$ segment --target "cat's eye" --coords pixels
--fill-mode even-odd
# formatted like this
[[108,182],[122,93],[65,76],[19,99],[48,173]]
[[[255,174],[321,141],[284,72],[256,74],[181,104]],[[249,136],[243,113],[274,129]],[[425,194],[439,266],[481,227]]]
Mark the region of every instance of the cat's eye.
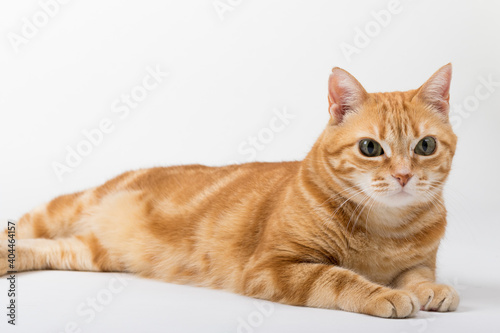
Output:
[[377,142],[371,139],[362,139],[359,143],[359,148],[362,154],[368,157],[373,157],[382,155],[384,152],[380,144]]
[[427,156],[433,154],[436,148],[436,142],[434,138],[432,137],[424,137],[423,139],[418,142],[414,150],[415,153],[419,155]]

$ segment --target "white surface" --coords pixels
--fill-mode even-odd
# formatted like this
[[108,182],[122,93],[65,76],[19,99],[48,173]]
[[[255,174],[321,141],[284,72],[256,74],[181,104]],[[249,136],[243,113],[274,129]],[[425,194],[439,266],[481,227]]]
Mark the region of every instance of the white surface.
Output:
[[[296,307],[260,301],[266,312],[259,310],[253,299],[221,291],[169,284],[120,274],[127,282],[120,282],[116,274],[76,272],[31,272],[18,275],[19,303],[17,328],[8,327],[4,322],[0,323],[3,332],[72,332],[67,325],[73,325],[82,332],[294,332],[435,332],[499,332],[500,292],[498,270],[491,269],[491,265],[498,265],[500,255],[488,253],[472,248],[461,248],[457,243],[449,250],[447,242],[440,258],[441,270],[441,280],[451,284],[459,291],[462,301],[458,311],[451,313],[438,313],[420,312],[415,318],[398,320],[383,319],[340,311]],[[256,323],[248,329],[242,328],[242,322]],[[7,282],[2,280],[0,284],[0,290],[7,290]],[[92,307],[92,299],[96,300],[95,311]],[[109,291],[120,289],[114,293]]]
[[[8,33],[21,33],[24,17],[31,18],[42,10],[37,0],[0,3],[0,157],[0,216],[16,218],[36,205],[61,194],[96,185],[126,170],[146,166],[198,163],[220,165],[233,161],[302,159],[328,120],[326,93],[328,73],[333,66],[341,66],[356,76],[369,92],[418,88],[437,68],[451,61],[455,69],[451,91],[452,115],[458,123],[459,144],[446,196],[449,212],[449,228],[440,253],[439,268],[441,279],[457,286],[463,300],[456,314],[421,313],[412,320],[385,320],[349,313],[275,305],[275,311],[253,332],[341,332],[345,331],[402,332],[498,332],[500,294],[498,189],[500,185],[498,143],[500,87],[494,85],[489,92],[480,78],[500,81],[499,3],[491,1],[401,1],[397,14],[349,61],[341,51],[342,42],[353,44],[357,29],[364,29],[375,21],[371,12],[389,9],[389,1],[240,1],[233,0],[233,9],[220,19],[211,1],[69,1],[16,53],[8,38]],[[113,275],[67,272],[40,272],[19,274],[19,327],[8,327],[0,309],[1,332],[63,332],[67,322],[76,321],[83,332],[132,331],[201,332],[235,332],[240,318],[246,318],[256,311],[254,300],[232,294],[133,278],[129,285],[88,324],[76,312],[78,305],[102,291]],[[74,148],[85,139],[81,131],[95,129],[104,118],[109,118],[115,127],[89,155],[59,181],[51,166],[55,162],[64,162],[67,146]],[[141,84],[148,71],[158,66],[169,74],[126,118],[112,112],[112,103]],[[295,116],[253,157],[237,148],[270,125],[276,110],[286,110]],[[0,304],[6,304],[6,280],[0,280]]]

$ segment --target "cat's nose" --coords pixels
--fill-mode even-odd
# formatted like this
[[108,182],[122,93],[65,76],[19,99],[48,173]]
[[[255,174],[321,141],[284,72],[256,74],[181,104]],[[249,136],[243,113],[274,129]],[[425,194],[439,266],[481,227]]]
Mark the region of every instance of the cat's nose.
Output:
[[403,188],[406,185],[413,175],[414,174],[408,173],[398,173],[396,174],[392,174],[392,175],[400,184]]

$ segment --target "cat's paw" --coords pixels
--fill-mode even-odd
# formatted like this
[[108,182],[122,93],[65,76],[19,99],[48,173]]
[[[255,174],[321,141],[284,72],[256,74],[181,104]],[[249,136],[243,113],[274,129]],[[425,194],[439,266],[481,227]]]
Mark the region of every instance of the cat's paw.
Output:
[[457,309],[459,302],[459,295],[453,287],[447,285],[430,283],[421,283],[413,290],[419,299],[421,306],[421,310],[430,311],[435,311],[444,312],[453,311]]
[[415,294],[409,291],[389,289],[385,289],[381,293],[372,295],[368,301],[366,308],[366,313],[375,316],[387,318],[405,318],[413,316],[419,311],[420,307],[419,301]]

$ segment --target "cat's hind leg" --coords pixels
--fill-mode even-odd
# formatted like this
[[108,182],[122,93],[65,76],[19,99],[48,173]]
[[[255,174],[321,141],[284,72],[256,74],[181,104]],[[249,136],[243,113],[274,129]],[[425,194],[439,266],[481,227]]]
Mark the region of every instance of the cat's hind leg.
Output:
[[[123,271],[122,265],[117,260],[113,260],[109,257],[108,253],[100,244],[96,237],[92,234],[88,234],[83,236],[75,236],[67,238],[55,239],[20,239],[15,241],[15,254],[9,258],[8,240],[0,240],[0,276],[5,275],[9,271],[15,271],[19,272],[24,271],[49,269],[58,270],[101,271]],[[13,262],[8,260],[14,258]]]

